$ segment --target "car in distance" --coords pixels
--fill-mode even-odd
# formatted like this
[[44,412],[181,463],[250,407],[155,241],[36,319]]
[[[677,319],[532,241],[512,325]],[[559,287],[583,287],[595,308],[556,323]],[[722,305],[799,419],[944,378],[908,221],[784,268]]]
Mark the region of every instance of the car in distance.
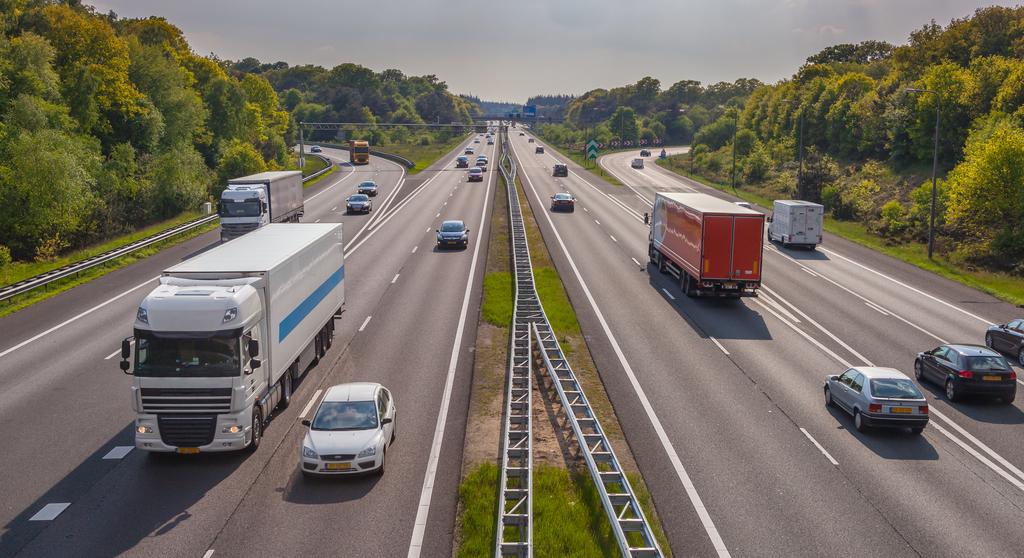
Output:
[[634,158],[631,163],[631,167],[635,169],[643,169],[644,167],[644,162],[642,158]]
[[378,192],[378,187],[376,183],[371,180],[360,182],[360,184],[357,187],[357,193],[364,194],[371,196],[376,196]]
[[474,143],[480,143],[480,139],[479,138],[475,138],[473,142]]
[[476,167],[476,166],[469,169],[468,174],[468,182],[483,182],[483,171],[480,167]]
[[475,166],[480,167],[482,171],[486,172],[489,161],[485,155],[481,155],[476,158]]
[[465,155],[471,155],[475,153],[475,150],[473,146],[467,146],[464,152]]
[[826,378],[824,388],[824,399],[827,407],[836,406],[852,415],[857,431],[863,432],[872,427],[899,428],[910,428],[914,434],[922,433],[928,422],[928,401],[912,380],[896,369],[877,367],[853,367],[839,375],[831,375]]
[[649,150],[645,149],[644,149],[640,151],[640,157],[647,157],[651,156],[651,152]]
[[468,247],[468,236],[469,230],[461,220],[447,220],[442,223],[439,229],[436,230],[437,236],[437,245],[439,248],[450,247],[460,247],[464,248]]
[[456,160],[456,168],[469,168],[469,161],[468,157],[464,155],[459,155]]
[[364,194],[353,194],[346,199],[346,211],[349,213],[358,213],[356,212],[369,213],[372,209],[372,203],[369,197]]
[[999,398],[1006,404],[1011,404],[1015,399],[1017,379],[1016,373],[1002,355],[993,349],[977,345],[955,344],[947,344],[919,353],[914,364],[915,376],[920,382],[929,381],[944,387],[946,396],[949,401],[957,401],[967,394],[976,394]]
[[568,168],[566,164],[562,163],[556,163],[553,167],[553,171],[552,177],[568,177]]
[[[535,138],[530,137],[529,139],[528,137],[528,143],[533,143],[535,142]],[[520,132],[520,135],[525,135],[524,133]]]
[[570,212],[574,212],[576,199],[572,194],[565,192],[560,192],[551,196],[551,210],[554,211],[564,210]]
[[535,151],[536,154],[544,154],[545,151],[543,146],[538,146],[540,145],[536,146]]
[[487,145],[494,145],[494,140],[492,137],[488,137],[487,140]]
[[395,439],[396,408],[391,393],[378,383],[359,382],[332,386],[327,391],[312,418],[301,422],[307,429],[300,451],[300,469],[305,477],[354,474],[368,472],[384,473],[387,451]]
[[318,145],[314,145],[310,147],[310,152],[313,153],[320,153],[322,152],[322,148]]
[[1024,366],[1024,319],[1019,319],[1002,324],[991,326],[986,333],[986,345],[990,348],[1003,353],[1008,354],[1015,358],[1020,366]]
[[525,133],[523,132],[519,132],[519,136],[525,136]]

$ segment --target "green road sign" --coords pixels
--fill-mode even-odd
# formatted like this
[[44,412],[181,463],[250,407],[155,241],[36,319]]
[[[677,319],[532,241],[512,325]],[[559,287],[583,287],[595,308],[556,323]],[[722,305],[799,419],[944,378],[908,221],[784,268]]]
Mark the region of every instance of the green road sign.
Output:
[[596,159],[598,155],[598,143],[593,139],[588,142],[586,147],[587,159]]

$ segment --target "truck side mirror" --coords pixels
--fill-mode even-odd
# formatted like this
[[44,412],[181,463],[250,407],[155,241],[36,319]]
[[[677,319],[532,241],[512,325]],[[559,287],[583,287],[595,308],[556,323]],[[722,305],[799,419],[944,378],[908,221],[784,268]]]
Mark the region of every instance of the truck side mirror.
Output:
[[132,337],[124,338],[121,345],[121,359],[126,360],[130,358],[131,352],[131,345]]
[[261,202],[263,212],[266,213],[268,210],[268,206],[267,202]]
[[130,371],[129,372],[130,366],[130,364],[128,360],[122,360],[118,363],[120,368],[125,374],[132,375]]
[[769,224],[770,223],[773,221],[773,215],[769,215],[766,220]]
[[259,356],[259,343],[257,339],[250,338],[248,341],[248,352],[251,357],[255,357]]
[[650,224],[650,216],[648,212],[645,212],[644,215],[644,224]]
[[261,359],[257,358],[251,358],[250,361],[250,369],[246,371],[246,375],[252,374],[254,370],[261,367]]

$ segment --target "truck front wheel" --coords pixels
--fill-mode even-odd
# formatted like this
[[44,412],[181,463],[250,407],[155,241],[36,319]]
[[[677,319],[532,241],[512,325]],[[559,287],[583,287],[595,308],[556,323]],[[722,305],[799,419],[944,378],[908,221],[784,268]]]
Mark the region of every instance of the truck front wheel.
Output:
[[696,296],[696,288],[695,283],[692,277],[687,273],[683,271],[681,280],[683,293],[691,298]]
[[262,410],[258,405],[254,409],[252,416],[251,437],[249,445],[246,447],[249,451],[253,452],[257,450],[260,444],[262,438],[263,418]]
[[293,390],[293,368],[289,367],[282,376],[280,382],[281,396],[279,404],[278,403],[280,409],[285,409],[289,406]]

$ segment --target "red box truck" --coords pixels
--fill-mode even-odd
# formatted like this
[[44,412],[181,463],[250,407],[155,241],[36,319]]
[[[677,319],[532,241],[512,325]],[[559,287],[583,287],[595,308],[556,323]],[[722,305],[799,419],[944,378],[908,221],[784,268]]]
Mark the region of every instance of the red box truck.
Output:
[[764,219],[764,214],[721,199],[701,193],[657,193],[651,223],[649,251],[650,261],[661,270],[679,279],[683,292],[689,296],[710,296],[729,297],[756,296],[761,281]]

